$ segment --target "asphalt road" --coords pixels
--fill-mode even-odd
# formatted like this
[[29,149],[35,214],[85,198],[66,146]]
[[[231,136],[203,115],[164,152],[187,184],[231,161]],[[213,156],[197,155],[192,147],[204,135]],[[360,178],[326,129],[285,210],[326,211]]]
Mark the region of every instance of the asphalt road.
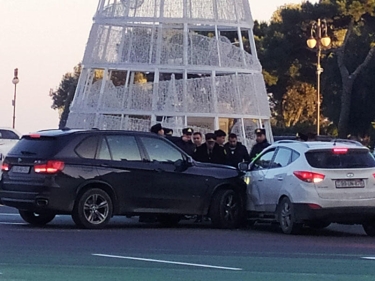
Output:
[[0,281],[27,280],[102,280],[158,280],[162,281],[175,280],[276,280],[280,281],[303,280],[375,280],[375,238],[367,237],[360,226],[345,226],[333,225],[323,230],[314,230],[306,228],[301,235],[293,236],[282,234],[277,227],[267,224],[257,225],[251,228],[234,230],[221,230],[211,228],[210,222],[196,223],[192,221],[183,221],[177,228],[164,228],[156,224],[138,223],[137,218],[118,217],[113,219],[109,226],[102,230],[83,230],[77,228],[69,216],[59,216],[46,227],[33,227],[23,222],[16,210],[0,205]]

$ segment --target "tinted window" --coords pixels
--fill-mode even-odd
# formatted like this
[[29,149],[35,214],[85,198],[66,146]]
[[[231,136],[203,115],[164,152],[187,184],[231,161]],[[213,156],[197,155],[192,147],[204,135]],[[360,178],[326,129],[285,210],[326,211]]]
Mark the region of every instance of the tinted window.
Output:
[[284,148],[279,148],[278,150],[275,158],[272,165],[272,168],[283,167],[287,166],[291,161],[292,150]]
[[9,151],[8,155],[25,156],[35,156],[39,158],[45,158],[54,155],[60,145],[57,144],[58,140],[50,137],[32,138],[28,137],[24,137]]
[[252,169],[265,169],[269,168],[270,164],[275,152],[275,150],[270,150],[272,151],[267,151],[266,153],[262,155],[257,159],[253,165]]
[[111,160],[111,157],[109,149],[106,138],[103,138],[101,142],[100,147],[99,149],[97,158],[103,160]]
[[0,129],[0,139],[19,139],[19,136],[15,133],[13,131]]
[[343,168],[362,168],[375,167],[375,160],[371,154],[366,150],[355,149],[351,150],[348,150],[348,152],[343,154],[334,154],[332,150],[316,151],[306,152],[306,158],[308,162],[312,167],[319,168],[326,168],[330,169]]
[[76,147],[75,151],[80,157],[85,158],[94,159],[96,154],[98,139],[98,137],[89,137],[85,139]]
[[149,156],[151,161],[168,162],[174,162],[178,160],[182,160],[183,158],[181,152],[180,152],[169,144],[161,139],[155,138],[141,137],[141,139],[144,145]]
[[[136,138],[132,136],[122,135],[107,135],[106,138],[109,148],[109,150],[112,156],[112,159],[116,161],[126,160],[131,161],[138,161],[142,160],[141,157],[137,143],[135,139]],[[103,148],[103,153],[105,153],[105,148]]]

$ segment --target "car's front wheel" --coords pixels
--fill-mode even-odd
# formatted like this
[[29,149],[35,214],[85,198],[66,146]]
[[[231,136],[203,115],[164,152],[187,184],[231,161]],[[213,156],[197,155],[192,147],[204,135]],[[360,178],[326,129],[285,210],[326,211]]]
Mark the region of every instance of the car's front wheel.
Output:
[[75,223],[80,227],[92,229],[96,229],[103,228],[109,221],[112,216],[113,210],[113,206],[112,201],[109,195],[102,189],[94,188],[95,189],[90,189],[83,193],[78,199],[73,210],[72,217]]
[[23,220],[27,222],[32,225],[41,226],[45,225],[52,221],[55,217],[55,214],[53,213],[35,213],[37,212],[19,210],[19,213]]
[[277,209],[278,211],[278,218],[282,232],[286,234],[297,234],[301,231],[302,227],[302,223],[296,223],[295,220],[295,216],[294,207],[292,203],[288,197],[284,197],[280,202]]
[[220,228],[230,229],[238,227],[243,217],[243,212],[242,201],[238,193],[233,190],[229,189],[230,190],[219,190],[214,196],[211,203],[210,211],[209,215],[214,226]]

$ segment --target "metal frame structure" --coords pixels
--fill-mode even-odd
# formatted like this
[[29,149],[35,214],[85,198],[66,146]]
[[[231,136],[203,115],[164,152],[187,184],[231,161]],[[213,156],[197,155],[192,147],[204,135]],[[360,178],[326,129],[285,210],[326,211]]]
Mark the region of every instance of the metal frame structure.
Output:
[[[67,126],[71,128],[81,128],[120,129],[148,131],[152,124],[159,122],[165,127],[172,128],[176,136],[180,134],[183,127],[190,126],[204,134],[220,128],[227,132],[234,132],[249,148],[256,127],[266,127],[267,137],[272,140],[272,136],[269,119],[271,115],[261,67],[257,54],[252,30],[253,22],[250,9],[249,0],[100,0],[97,9],[82,63],[82,69],[74,99],[70,108]],[[231,43],[226,34],[235,35],[236,41]]]

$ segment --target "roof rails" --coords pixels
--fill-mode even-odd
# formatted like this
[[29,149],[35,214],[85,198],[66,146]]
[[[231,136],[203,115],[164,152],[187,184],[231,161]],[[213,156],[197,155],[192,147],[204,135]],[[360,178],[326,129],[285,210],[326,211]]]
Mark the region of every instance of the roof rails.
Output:
[[307,147],[309,147],[309,145],[304,142],[296,140],[281,140],[274,142],[277,143],[297,143],[303,145]]
[[335,138],[337,139],[333,139],[330,141],[335,143],[334,144],[335,146],[336,142],[345,143],[349,143],[359,146],[363,147],[364,145],[363,146],[360,142],[353,140],[347,139],[343,139]]

